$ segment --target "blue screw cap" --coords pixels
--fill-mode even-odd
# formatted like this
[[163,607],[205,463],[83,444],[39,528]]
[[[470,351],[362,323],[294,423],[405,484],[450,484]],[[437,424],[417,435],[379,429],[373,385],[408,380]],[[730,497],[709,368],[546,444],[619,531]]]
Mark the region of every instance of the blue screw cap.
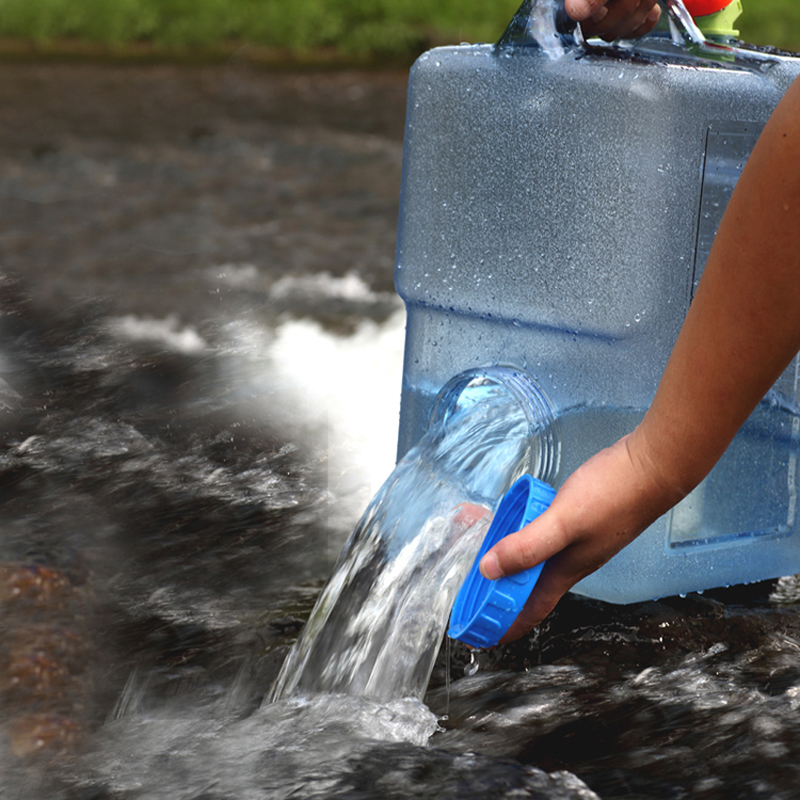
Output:
[[497,644],[521,611],[540,575],[544,562],[520,573],[490,581],[482,576],[477,566],[486,552],[504,537],[520,530],[548,508],[556,493],[551,486],[529,475],[523,475],[504,495],[475,560],[457,595],[452,611],[448,636],[476,648],[487,648]]

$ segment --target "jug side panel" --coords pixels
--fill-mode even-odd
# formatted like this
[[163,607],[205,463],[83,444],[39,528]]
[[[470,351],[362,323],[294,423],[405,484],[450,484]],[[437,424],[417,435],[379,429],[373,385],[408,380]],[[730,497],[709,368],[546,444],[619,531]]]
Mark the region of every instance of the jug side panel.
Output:
[[[557,406],[564,437],[562,478],[589,456],[633,427],[649,403],[700,276],[729,194],[760,129],[798,70],[798,60],[784,59],[769,75],[651,64],[549,61],[527,56],[497,59],[481,48],[454,48],[422,58],[411,79],[396,280],[409,312],[401,421],[401,453],[422,434],[430,404],[441,386],[462,369],[497,363],[514,365],[534,375]],[[708,479],[681,504],[575,590],[612,602],[627,602],[800,571],[800,534],[797,529],[798,380],[796,362],[781,377]]]
[[630,603],[778,577],[800,571],[800,535],[771,539],[745,540],[712,548],[684,549],[667,556],[664,551],[667,521],[665,517],[655,523],[638,538],[599,570],[581,581],[572,588],[575,593],[613,603]]
[[[678,251],[670,226],[681,232],[696,215],[700,195],[684,198],[675,215],[686,217],[683,225],[664,218],[663,207],[686,186],[696,187],[702,154],[698,151],[691,166],[678,157],[675,142],[659,147],[659,140],[670,139],[654,125],[650,108],[655,98],[630,97],[614,85],[601,116],[592,111],[605,68],[570,68],[582,81],[555,71],[548,62],[527,58],[504,60],[488,56],[475,77],[470,68],[476,57],[441,61],[432,76],[429,68],[410,85],[413,94],[404,168],[403,201],[397,263],[397,288],[406,301],[608,336],[627,336],[637,315],[659,313],[670,275],[647,267]],[[691,234],[681,247],[686,272],[695,241]],[[692,174],[692,182],[683,181],[669,163],[673,161]],[[689,278],[682,274],[678,290],[684,291]],[[532,61],[539,69],[525,71]]]

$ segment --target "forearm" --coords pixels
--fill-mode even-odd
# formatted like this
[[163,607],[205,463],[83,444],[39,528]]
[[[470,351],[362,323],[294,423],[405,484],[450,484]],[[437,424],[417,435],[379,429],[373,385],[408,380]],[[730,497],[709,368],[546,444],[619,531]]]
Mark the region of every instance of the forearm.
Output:
[[800,114],[800,82],[795,82],[767,125],[746,166],[729,203],[696,294],[653,401],[635,441],[647,447],[665,482],[687,492],[696,485],[717,461],[746,418],[800,348]]

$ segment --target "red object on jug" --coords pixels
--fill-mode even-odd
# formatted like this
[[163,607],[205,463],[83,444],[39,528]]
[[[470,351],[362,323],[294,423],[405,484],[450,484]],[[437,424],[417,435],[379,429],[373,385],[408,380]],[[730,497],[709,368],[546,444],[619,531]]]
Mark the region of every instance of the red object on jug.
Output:
[[730,4],[731,0],[684,0],[684,4],[686,8],[693,17],[704,16],[718,12]]

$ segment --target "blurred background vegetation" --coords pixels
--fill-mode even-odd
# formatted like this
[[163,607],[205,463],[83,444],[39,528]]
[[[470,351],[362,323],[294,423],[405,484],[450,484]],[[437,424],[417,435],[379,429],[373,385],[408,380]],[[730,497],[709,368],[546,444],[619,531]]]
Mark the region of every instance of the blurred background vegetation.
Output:
[[[243,45],[272,49],[300,59],[326,51],[332,57],[379,59],[389,57],[410,58],[432,45],[459,42],[496,41],[521,0],[0,0],[0,35],[9,50],[23,42],[38,50],[85,46],[120,52],[135,52],[137,48],[157,53],[224,52]],[[745,11],[739,22],[742,38],[752,42],[800,50],[800,0],[743,0]]]

